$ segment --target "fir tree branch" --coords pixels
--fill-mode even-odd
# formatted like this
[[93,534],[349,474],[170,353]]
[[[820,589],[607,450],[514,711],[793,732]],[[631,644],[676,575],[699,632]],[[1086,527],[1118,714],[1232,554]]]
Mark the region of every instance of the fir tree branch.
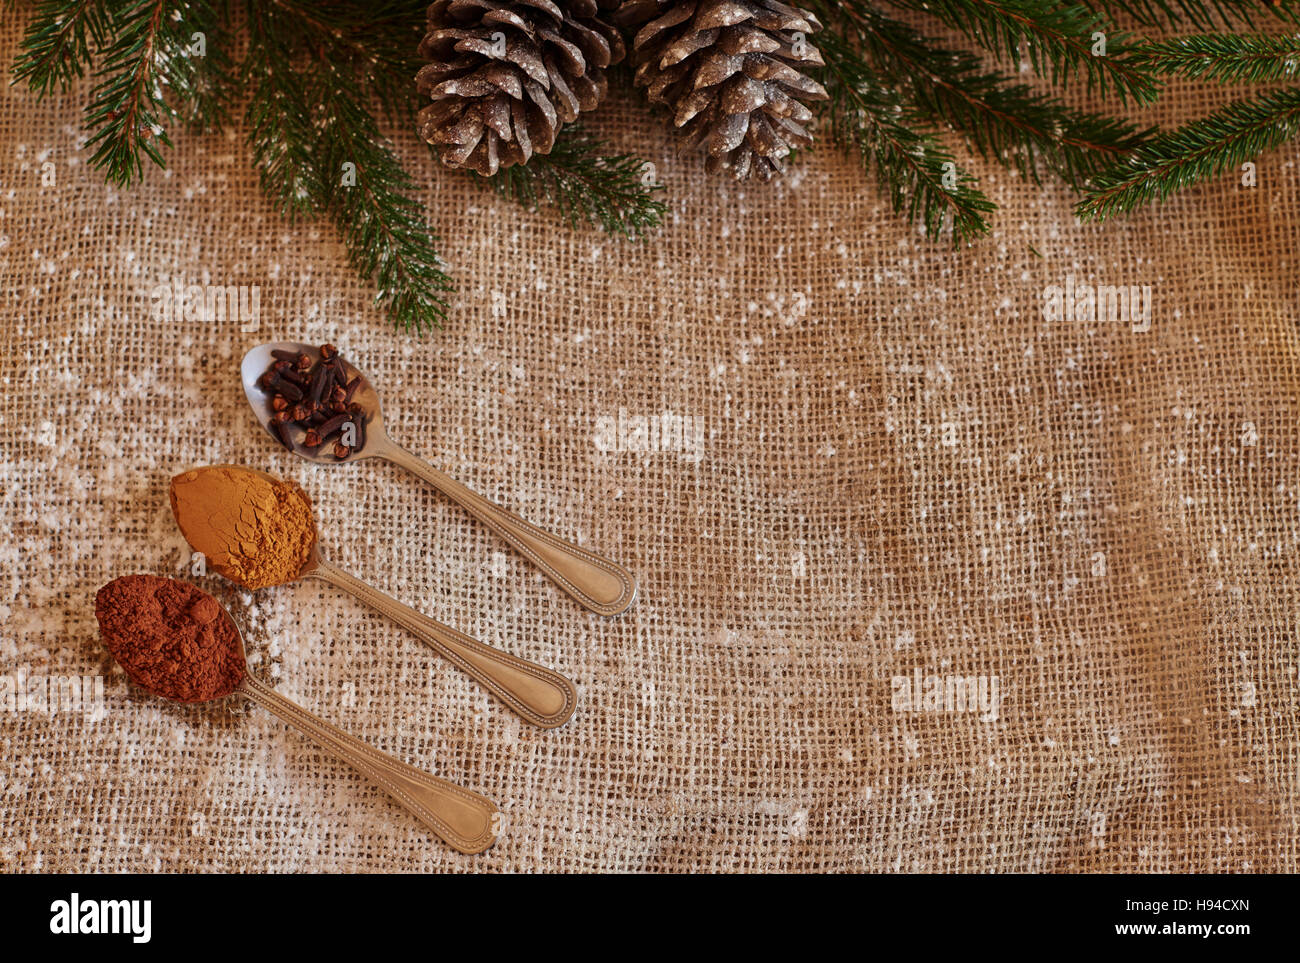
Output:
[[65,91],[73,80],[83,78],[92,61],[92,48],[102,47],[108,26],[107,0],[40,0],[25,27],[19,54],[13,69],[13,83],[24,82],[42,97],[57,90]]
[[262,0],[278,16],[295,22],[298,29],[297,44],[315,60],[323,58],[327,51],[333,65],[366,86],[379,103],[387,120],[394,123],[408,123],[414,115],[413,78],[421,65],[417,50],[423,31],[428,3],[421,0],[334,0],[324,3],[313,0]]
[[501,169],[491,180],[497,192],[532,209],[543,203],[556,207],[574,228],[584,222],[599,223],[606,232],[622,234],[631,239],[644,238],[646,231],[659,225],[667,206],[652,195],[664,189],[661,184],[645,182],[647,168],[644,160],[625,154],[607,154],[608,145],[586,134],[580,127],[572,126],[565,129],[549,154],[536,156],[526,165]]
[[1293,0],[1082,0],[1088,7],[1096,12],[1112,15],[1122,14],[1145,26],[1158,26],[1179,27],[1189,24],[1195,28],[1206,29],[1222,24],[1242,23],[1249,27],[1272,18],[1300,23],[1300,9]]
[[172,146],[165,124],[172,113],[162,96],[160,65],[167,55],[161,50],[168,40],[168,3],[164,0],[135,0],[114,10],[111,15],[114,42],[106,51],[104,64],[96,73],[102,78],[93,91],[91,104],[86,108],[87,126],[93,132],[87,144],[97,145],[91,160],[92,165],[103,168],[109,181],[124,187],[143,176],[143,153],[161,167],[166,167],[159,145]]
[[950,153],[942,146],[925,119],[895,91],[878,79],[850,45],[830,31],[818,36],[818,46],[826,64],[823,81],[830,98],[825,108],[832,136],[838,144],[859,154],[866,168],[873,168],[895,212],[905,212],[910,220],[920,219],[929,235],[935,236],[951,225],[955,244],[989,231],[985,215],[995,208],[966,171],[958,169]]
[[1189,36],[1146,42],[1134,48],[1133,61],[1156,73],[1214,80],[1224,83],[1285,81],[1300,75],[1300,36],[1242,35],[1226,33]]
[[850,31],[862,49],[895,86],[908,91],[915,105],[929,116],[966,134],[973,148],[983,156],[1011,164],[1037,183],[1040,160],[1075,187],[1138,145],[1143,137],[1131,125],[1101,115],[1082,113],[999,74],[984,71],[980,59],[970,53],[946,49],[901,23],[855,3],[836,4],[841,31]]
[[[393,323],[417,334],[445,322],[448,306],[444,296],[453,286],[436,251],[438,238],[426,220],[423,205],[414,198],[415,184],[365,108],[329,65],[323,67],[320,93],[322,112],[318,125],[323,170],[316,173],[330,188],[329,211],[344,238],[353,268],[376,284],[375,304],[384,304]],[[350,185],[343,173],[347,164],[355,164],[355,184]]]
[[[235,42],[229,30],[230,13],[228,0],[190,0],[183,15],[183,34],[190,54],[169,81],[173,88],[173,104],[180,119],[189,126],[204,131],[222,130],[230,121],[229,104],[239,96],[234,53]],[[201,36],[204,49],[200,57],[193,49]]]
[[328,215],[337,225],[354,268],[377,286],[376,302],[384,304],[394,325],[417,333],[443,324],[448,309],[444,296],[452,286],[436,250],[437,239],[415,194],[415,185],[370,111],[365,61],[351,56],[349,35],[335,38],[301,22],[299,5],[289,0],[247,0],[251,47],[244,66],[250,86],[249,120],[251,145],[264,188],[287,214]]
[[[189,47],[193,32],[213,32],[216,18],[212,7],[202,0],[174,3],[167,0],[124,0],[110,11],[107,30],[112,40],[95,75],[99,79],[85,112],[89,145],[95,148],[90,164],[104,170],[109,181],[124,187],[143,177],[145,156],[161,167],[166,167],[160,148],[172,146],[167,126],[172,120],[195,121],[214,102]],[[183,114],[171,105],[172,100],[192,106]]]
[[[143,176],[146,158],[163,167],[170,127],[179,122],[221,127],[238,78],[247,94],[248,140],[264,191],[287,216],[329,216],[338,226],[355,269],[374,282],[394,324],[416,332],[443,321],[447,308],[443,295],[451,289],[414,182],[380,129],[374,112],[404,126],[412,123],[418,102],[412,90],[428,0],[245,0],[241,21],[249,27],[249,49],[236,70],[233,42],[225,30],[232,19],[229,0],[36,0],[13,73],[40,95],[65,88],[99,61],[86,120],[95,163],[113,183],[127,185]],[[572,139],[504,190],[513,197],[553,203],[573,222],[592,220],[610,231],[638,237],[659,222],[666,205],[650,196],[659,186],[640,183],[641,162],[621,154],[602,158],[596,142]]]
[[329,192],[317,175],[317,160],[314,152],[315,130],[312,120],[314,110],[303,74],[293,64],[294,55],[280,39],[275,30],[273,17],[264,6],[250,16],[254,39],[243,64],[242,79],[249,96],[245,117],[249,131],[247,139],[263,191],[287,217],[313,216],[324,212]]
[[[1022,45],[1035,72],[1057,83],[1065,83],[1078,74],[1085,76],[1088,88],[1113,93],[1123,101],[1131,99],[1139,104],[1154,100],[1159,90],[1150,76],[1127,60],[1127,35],[1110,27],[1093,11],[1079,3],[1061,5],[1050,0],[888,0],[897,8],[928,12],[947,25],[966,34],[974,43],[1014,64],[1020,61]],[[1098,32],[1105,34],[1107,55],[1093,56],[1093,35]],[[863,0],[855,0],[854,5],[862,5]]]
[[1248,161],[1265,151],[1277,147],[1300,132],[1300,87],[1266,94],[1251,102],[1237,102],[1172,132],[1162,134],[1136,150],[1130,158],[1100,174],[1093,181],[1086,198],[1075,207],[1079,218],[1103,220],[1155,199],[1163,199],[1182,188]]

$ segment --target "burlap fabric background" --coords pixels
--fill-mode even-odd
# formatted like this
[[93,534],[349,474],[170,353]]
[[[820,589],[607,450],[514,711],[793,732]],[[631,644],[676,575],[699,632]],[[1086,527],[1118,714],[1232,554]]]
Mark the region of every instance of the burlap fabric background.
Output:
[[[241,136],[184,136],[168,170],[128,194],[106,187],[79,147],[79,94],[39,105],[26,91],[5,87],[0,113],[1,499],[0,655],[5,673],[106,675],[103,713],[0,713],[0,866],[12,870],[471,870],[1267,871],[1296,869],[1297,673],[1297,205],[1296,148],[1263,157],[1255,190],[1229,176],[1105,228],[1075,224],[1067,191],[977,167],[1002,207],[993,236],[960,253],[926,241],[890,214],[853,163],[821,150],[773,189],[707,180],[660,142],[655,120],[618,98],[596,118],[595,129],[657,163],[673,207],[665,228],[639,246],[502,203],[466,178],[429,172],[426,195],[459,287],[450,329],[421,341],[391,332],[327,226],[287,226],[259,194]],[[239,462],[297,479],[315,500],[328,558],[465,632],[569,674],[582,692],[576,718],[554,733],[531,729],[404,632],[337,591],[310,583],[247,595],[208,577],[244,626],[256,668],[289,697],[381,747],[496,799],[508,819],[498,845],[480,858],[451,853],[379,792],[258,709],[174,707],[129,689],[98,643],[91,600],[102,582],[130,571],[178,573],[186,555],[167,508],[167,478],[187,466]],[[250,420],[237,380],[237,361],[252,343],[283,338],[335,342],[380,385],[392,434],[483,493],[630,566],[641,579],[638,605],[613,621],[585,614],[476,523],[417,481],[382,463],[321,470],[280,454]],[[261,286],[261,329],[150,320],[151,289],[179,275],[189,282]],[[1071,275],[1095,283],[1152,285],[1153,326],[1044,321],[1041,291]],[[890,680],[916,671],[999,678],[1002,700],[996,720],[960,712],[896,713]],[[600,450],[597,425],[622,411],[703,419],[702,457]],[[1202,89],[1178,91],[1151,118],[1187,116],[1222,98]],[[11,61],[18,30],[5,25],[0,56]]]

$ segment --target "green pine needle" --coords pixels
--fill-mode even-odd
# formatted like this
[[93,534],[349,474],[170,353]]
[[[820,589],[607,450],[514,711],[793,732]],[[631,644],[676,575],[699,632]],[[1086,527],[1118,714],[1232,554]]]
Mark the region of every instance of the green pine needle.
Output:
[[[358,56],[354,33],[334,29],[329,20],[317,20],[320,9],[290,0],[248,0],[251,46],[243,69],[251,93],[247,114],[250,144],[265,192],[290,216],[328,216],[338,227],[354,269],[377,286],[376,302],[385,306],[393,325],[419,334],[445,323],[452,284],[437,252],[437,238],[416,195],[416,186],[369,109],[372,58]],[[390,55],[376,57],[392,63],[397,51],[382,46]]]
[[331,214],[345,241],[351,262],[362,276],[372,279],[377,287],[375,303],[386,305],[393,323],[417,334],[445,322],[448,306],[444,297],[453,287],[436,249],[439,240],[427,221],[423,204],[415,198],[415,184],[363,105],[353,99],[345,84],[331,84],[330,70],[326,67],[321,92],[324,121],[319,125],[321,165],[318,175],[329,186]]
[[406,125],[410,123],[414,107],[413,79],[421,64],[417,48],[425,30],[428,0],[260,0],[255,6],[265,8],[276,23],[293,23],[296,28],[292,41],[295,48],[315,62],[327,62],[343,70],[364,87],[378,103],[385,119],[393,123]]
[[318,174],[313,117],[315,108],[303,74],[286,66],[292,59],[292,54],[277,38],[272,28],[273,21],[264,11],[265,21],[253,21],[254,28],[262,27],[259,41],[252,44],[243,66],[242,81],[250,96],[245,117],[249,131],[248,141],[263,191],[287,217],[312,216],[324,213],[329,192]]
[[1079,218],[1103,220],[1157,199],[1165,199],[1178,190],[1250,160],[1296,136],[1300,129],[1300,87],[1265,94],[1253,101],[1235,103],[1175,131],[1161,135],[1137,149],[1131,157],[1095,177],[1085,199],[1075,208]]
[[627,154],[609,154],[607,144],[586,134],[579,126],[565,129],[549,154],[534,156],[527,165],[501,169],[490,181],[501,195],[534,209],[543,203],[556,207],[573,228],[584,222],[598,223],[607,233],[624,235],[630,239],[644,238],[648,230],[659,226],[667,205],[654,197],[664,187],[651,179],[651,172],[645,161]]
[[41,97],[56,91],[65,91],[73,80],[83,78],[91,63],[93,50],[102,47],[108,28],[107,0],[40,0],[26,25],[19,56],[13,68],[14,83],[24,82]]
[[[973,42],[1013,64],[1019,62],[1023,51],[1035,72],[1061,85],[1081,74],[1090,88],[1141,104],[1154,100],[1159,91],[1151,76],[1128,60],[1128,35],[1111,27],[1093,11],[1082,4],[1062,4],[1033,0],[887,0],[898,8],[925,12],[967,35]],[[1106,55],[1093,55],[1094,35],[1105,34]],[[851,0],[845,7],[871,6],[862,0]]]
[[1288,81],[1300,74],[1300,35],[1280,36],[1221,34],[1207,34],[1147,42],[1135,48],[1133,56],[1134,62],[1162,75],[1180,75],[1187,78],[1215,80],[1224,83]]
[[[209,70],[222,71],[226,62],[221,44],[214,40],[219,26],[215,10],[204,0],[177,3],[166,0],[126,0],[111,7],[104,29],[107,48],[96,52],[103,60],[94,75],[98,80],[85,111],[92,165],[104,171],[109,182],[126,187],[143,177],[145,157],[160,167],[166,167],[161,148],[172,146],[169,127],[173,121],[202,123],[220,102],[222,83],[211,76]],[[195,35],[212,39],[214,61],[195,53]]]
[[160,146],[172,146],[166,125],[175,115],[162,96],[163,74],[161,64],[170,60],[175,51],[166,49],[176,38],[170,34],[167,0],[136,0],[111,11],[111,29],[115,40],[104,53],[104,62],[95,75],[100,78],[86,112],[86,125],[93,132],[87,144],[96,147],[90,163],[104,170],[109,181],[123,187],[143,177],[143,154],[161,167],[165,167]]
[[961,131],[978,154],[1012,165],[1037,183],[1041,162],[1076,187],[1129,151],[1144,137],[1129,124],[1099,115],[1077,112],[1057,100],[984,68],[981,59],[968,52],[949,50],[912,30],[909,26],[874,13],[865,14],[841,6],[842,28],[853,32],[862,51],[895,88],[907,92],[915,106],[933,121]]
[[989,232],[986,216],[995,206],[977,187],[968,172],[961,170],[922,117],[895,90],[876,79],[852,48],[832,33],[818,35],[818,45],[826,64],[823,81],[830,98],[827,107],[831,135],[838,144],[857,153],[867,168],[874,167],[878,179],[896,212],[905,212],[910,221],[919,219],[931,237],[951,228],[954,244]]
[[1092,10],[1112,15],[1122,14],[1145,26],[1163,25],[1177,27],[1187,24],[1199,29],[1209,29],[1221,23],[1241,22],[1248,26],[1274,18],[1292,22],[1300,22],[1300,10],[1293,0],[1083,0]]

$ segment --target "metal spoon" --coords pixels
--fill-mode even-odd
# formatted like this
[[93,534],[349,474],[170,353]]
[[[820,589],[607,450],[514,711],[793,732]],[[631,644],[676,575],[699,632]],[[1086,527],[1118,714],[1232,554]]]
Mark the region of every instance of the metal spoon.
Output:
[[[362,378],[352,400],[359,403],[368,417],[364,446],[346,461],[375,457],[385,459],[424,479],[494,531],[538,567],[560,587],[588,609],[609,617],[627,609],[635,599],[637,587],[633,576],[621,566],[547,532],[485,498],[391,441],[385,433],[378,394],[361,373],[345,360],[344,365],[349,376]],[[272,414],[269,398],[256,383],[273,361],[273,350],[307,353],[315,362],[320,352],[310,345],[285,342],[263,344],[248,351],[241,364],[241,375],[244,391],[260,423],[268,432]],[[341,463],[326,451],[312,452],[294,440],[294,453],[315,463],[334,465]]]
[[350,765],[377,785],[455,849],[470,854],[482,852],[495,842],[494,826],[498,810],[494,803],[485,797],[427,773],[378,750],[321,719],[284,697],[248,673],[243,637],[230,613],[220,606],[222,614],[234,628],[246,670],[238,685],[218,698],[240,693],[309,737],[320,747]]
[[[316,578],[342,589],[401,625],[496,695],[522,717],[541,728],[554,728],[568,721],[576,707],[576,690],[569,680],[553,671],[493,648],[418,612],[325,560],[320,554],[319,539],[313,518],[312,546],[304,567],[289,582],[305,578]],[[221,466],[257,474],[274,481],[281,481],[268,473],[242,466]]]

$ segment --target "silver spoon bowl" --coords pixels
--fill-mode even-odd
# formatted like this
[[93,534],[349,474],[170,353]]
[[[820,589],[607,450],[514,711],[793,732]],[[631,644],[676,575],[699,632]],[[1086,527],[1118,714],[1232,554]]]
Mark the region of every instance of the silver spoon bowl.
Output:
[[[307,354],[314,363],[320,359],[319,348],[295,343],[283,342],[263,344],[250,350],[241,362],[241,378],[246,396],[259,423],[279,445],[280,441],[270,427],[274,413],[271,407],[271,396],[257,382],[276,360],[272,352],[279,351]],[[377,457],[387,457],[384,451],[384,442],[393,448],[384,431],[380,401],[376,391],[366,378],[344,358],[340,358],[349,380],[358,376],[361,380],[351,400],[360,405],[366,419],[366,433],[365,444],[350,455],[347,461]],[[315,451],[301,443],[301,438],[290,437],[294,453],[317,464],[335,465],[342,462],[323,448]]]

